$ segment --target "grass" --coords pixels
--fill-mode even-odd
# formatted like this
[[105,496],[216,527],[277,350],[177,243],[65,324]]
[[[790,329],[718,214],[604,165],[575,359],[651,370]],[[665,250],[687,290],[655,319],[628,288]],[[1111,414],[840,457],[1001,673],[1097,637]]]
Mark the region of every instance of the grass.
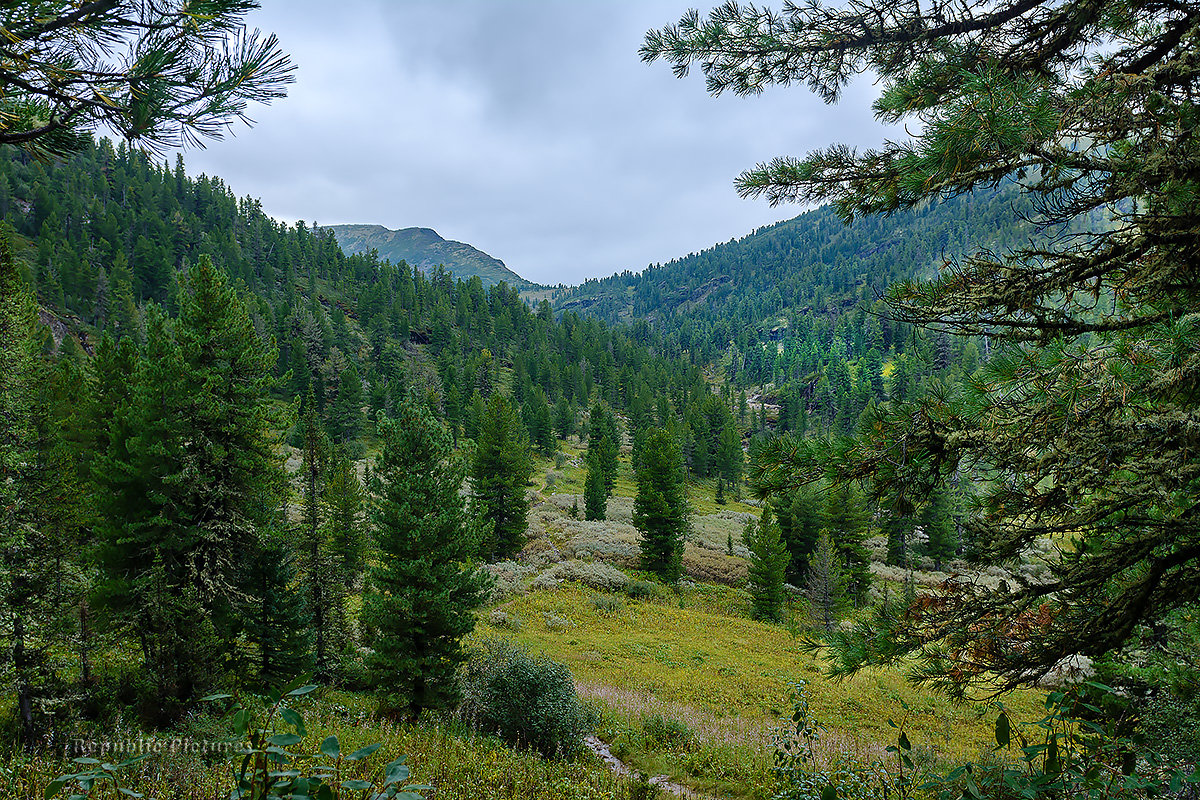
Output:
[[[412,782],[435,786],[437,800],[476,800],[480,798],[529,798],[533,800],[623,800],[632,796],[629,781],[612,775],[598,760],[590,756],[573,762],[548,760],[529,752],[512,750],[494,738],[467,733],[454,723],[430,720],[414,725],[401,725],[373,719],[374,700],[365,695],[325,691],[322,697],[297,705],[304,715],[309,736],[291,751],[311,754],[326,735],[337,734],[344,753],[380,741],[384,746],[366,761],[362,774],[373,775],[396,756],[405,755],[412,771]],[[228,796],[230,788],[230,762],[220,755],[210,756],[165,752],[145,761],[137,770],[129,787],[149,798],[200,800]],[[12,754],[0,766],[0,797],[42,800],[44,785],[70,767],[63,758],[49,753],[31,756]],[[177,739],[192,740],[225,737],[225,724],[207,717],[197,717],[188,730],[177,732]],[[113,738],[140,739],[140,731],[117,732]]]
[[[476,634],[511,637],[566,663],[575,675],[582,694],[601,703],[606,731],[623,755],[643,769],[666,771],[675,779],[734,797],[757,797],[766,789],[772,737],[790,715],[789,682],[806,680],[814,716],[828,727],[826,756],[850,752],[866,760],[886,758],[884,750],[896,737],[887,720],[904,721],[913,743],[934,760],[948,763],[976,759],[992,740],[994,717],[973,706],[956,704],[931,691],[915,688],[894,671],[874,670],[836,684],[821,677],[821,666],[785,628],[746,620],[747,599],[743,591],[711,586],[688,587],[662,601],[626,601],[617,613],[597,608],[588,590],[570,583],[554,590],[529,593],[506,604],[505,611],[526,621],[518,632],[483,623]],[[690,747],[679,753],[649,746],[636,734],[642,718],[653,712],[685,723],[696,735]],[[1033,718],[1039,705],[1035,693],[1013,695],[1005,700],[1016,718]],[[568,621],[568,625],[544,623],[549,618]]]

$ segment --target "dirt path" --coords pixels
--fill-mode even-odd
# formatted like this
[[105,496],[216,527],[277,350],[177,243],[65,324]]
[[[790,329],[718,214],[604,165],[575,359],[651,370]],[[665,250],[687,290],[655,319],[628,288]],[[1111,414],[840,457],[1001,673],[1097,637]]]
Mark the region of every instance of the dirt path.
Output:
[[[585,737],[585,745],[604,762],[610,771],[621,776],[633,776],[634,772],[627,766],[612,754],[608,745],[593,735]],[[685,786],[671,782],[663,775],[650,777],[649,782],[665,792],[691,800],[718,800],[707,795],[701,794]]]

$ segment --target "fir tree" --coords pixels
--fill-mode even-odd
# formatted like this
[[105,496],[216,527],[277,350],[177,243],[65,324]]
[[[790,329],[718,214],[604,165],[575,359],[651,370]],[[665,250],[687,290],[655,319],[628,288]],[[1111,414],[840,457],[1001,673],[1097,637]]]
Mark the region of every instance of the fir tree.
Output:
[[633,513],[633,523],[640,533],[641,561],[643,568],[654,573],[665,582],[674,583],[680,579],[682,567],[682,555],[690,510],[688,506],[682,456],[675,438],[666,430],[654,430],[647,435],[636,476],[637,488]]
[[371,565],[361,616],[370,652],[366,660],[371,682],[383,695],[381,703],[411,719],[426,709],[452,708],[458,700],[457,666],[465,659],[461,641],[475,626],[474,610],[486,599],[486,578],[470,564],[481,539],[481,525],[465,508],[460,491],[465,475],[463,463],[453,454],[449,435],[424,407],[404,400],[395,421],[381,423],[382,450],[374,463],[370,518],[379,560]]
[[301,464],[299,471],[302,495],[301,518],[297,539],[299,560],[304,577],[306,604],[310,614],[313,631],[313,660],[317,677],[327,679],[335,673],[337,665],[335,653],[338,649],[333,641],[333,620],[336,613],[333,597],[337,584],[328,539],[330,530],[325,523],[325,510],[323,498],[330,456],[330,446],[317,414],[315,398],[310,390],[301,410],[300,423]]
[[257,680],[265,688],[278,688],[307,673],[312,665],[312,628],[304,596],[296,582],[298,571],[295,565],[295,555],[282,536],[267,532],[261,547],[249,557],[243,582],[251,598],[244,611],[246,637],[257,646]]
[[613,412],[604,404],[598,401],[592,404],[589,414],[587,459],[589,467],[593,466],[603,475],[605,497],[611,497],[619,464],[620,442],[620,432],[619,425]]
[[817,546],[810,557],[806,577],[805,592],[814,622],[828,633],[832,633],[847,604],[847,580],[842,565],[842,558],[828,532],[822,531],[818,539]]
[[257,335],[246,308],[221,272],[204,256],[189,270],[179,321],[173,326],[153,306],[147,317],[146,344],[133,377],[129,404],[115,412],[108,432],[108,455],[97,460],[95,474],[103,501],[104,562],[108,578],[107,597],[132,620],[163,700],[185,699],[215,678],[217,650],[232,647],[238,607],[245,593],[238,585],[240,562],[259,547],[259,527],[270,523],[282,501],[284,481],[275,432],[284,426],[269,399],[277,352]]
[[526,486],[532,473],[532,465],[527,435],[515,410],[509,401],[500,394],[494,394],[488,401],[479,424],[479,432],[471,468],[471,490],[477,513],[485,522],[490,523],[490,532],[482,544],[482,553],[490,561],[500,560],[515,554],[523,545],[527,527],[528,500]]

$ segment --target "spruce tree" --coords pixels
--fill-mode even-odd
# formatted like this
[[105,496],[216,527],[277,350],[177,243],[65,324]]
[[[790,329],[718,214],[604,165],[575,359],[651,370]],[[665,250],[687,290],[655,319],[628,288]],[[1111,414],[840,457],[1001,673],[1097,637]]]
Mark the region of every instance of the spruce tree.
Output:
[[590,468],[594,466],[603,476],[605,497],[612,495],[619,463],[620,443],[620,430],[618,421],[609,407],[600,401],[595,401],[589,411],[587,460]]
[[654,573],[666,583],[677,583],[682,573],[682,556],[690,510],[688,506],[682,455],[675,439],[667,430],[654,430],[647,435],[636,475],[637,489],[633,513],[633,523],[640,533],[641,563],[643,568]]
[[299,563],[303,573],[307,607],[309,611],[313,630],[313,661],[318,679],[328,679],[337,671],[337,647],[334,642],[333,622],[336,614],[334,596],[337,591],[337,578],[333,566],[323,497],[330,459],[330,446],[317,413],[315,398],[311,389],[302,406],[299,423],[301,459],[299,473],[302,495],[300,524],[297,537]]
[[810,605],[810,612],[815,623],[827,633],[832,633],[847,605],[847,579],[842,564],[842,558],[835,544],[827,531],[821,531],[816,548],[810,557],[806,574],[805,593]]
[[465,508],[460,490],[466,473],[462,461],[453,453],[449,435],[426,408],[405,400],[399,407],[396,420],[381,423],[382,448],[372,474],[370,518],[378,558],[370,567],[361,617],[368,647],[367,666],[371,682],[381,694],[383,706],[413,720],[425,709],[452,708],[458,700],[457,668],[465,659],[461,640],[475,627],[474,610],[486,600],[487,580],[471,563],[482,539],[481,523]]
[[785,575],[790,556],[782,539],[780,529],[771,519],[769,510],[765,510],[759,522],[748,522],[743,534],[743,541],[750,552],[749,585],[752,603],[752,617],[758,620],[777,623],[782,622],[785,597],[784,589]]
[[471,467],[471,491],[477,513],[485,522],[490,523],[490,532],[482,543],[482,554],[490,562],[513,556],[523,546],[527,527],[528,500],[526,487],[532,472],[532,465],[528,437],[516,411],[508,400],[498,393],[489,399],[479,423],[479,431]]
[[364,522],[365,494],[354,464],[342,449],[336,447],[329,458],[323,496],[325,515],[323,545],[327,548],[330,579],[329,598],[330,626],[333,648],[343,651],[339,656],[344,658],[347,649],[354,643],[355,635],[348,608],[351,597],[355,594],[366,565],[367,547],[367,535]]
[[297,582],[296,557],[287,540],[278,533],[266,532],[261,548],[249,556],[245,565],[246,574],[243,583],[251,597],[244,610],[244,625],[246,636],[257,647],[257,681],[262,688],[279,688],[308,673],[312,666],[312,629],[305,598]]

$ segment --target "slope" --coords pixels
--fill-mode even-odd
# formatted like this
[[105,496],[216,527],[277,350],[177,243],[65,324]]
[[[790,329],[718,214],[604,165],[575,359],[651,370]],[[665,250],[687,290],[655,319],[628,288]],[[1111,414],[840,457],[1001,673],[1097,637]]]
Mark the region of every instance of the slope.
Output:
[[362,224],[328,225],[346,254],[363,254],[376,249],[380,258],[394,262],[405,261],[412,267],[428,274],[438,265],[442,265],[455,276],[465,280],[477,275],[487,287],[504,281],[517,289],[537,288],[537,284],[528,281],[506,267],[504,263],[468,244],[443,238],[432,229],[415,227],[392,230],[379,225]]

